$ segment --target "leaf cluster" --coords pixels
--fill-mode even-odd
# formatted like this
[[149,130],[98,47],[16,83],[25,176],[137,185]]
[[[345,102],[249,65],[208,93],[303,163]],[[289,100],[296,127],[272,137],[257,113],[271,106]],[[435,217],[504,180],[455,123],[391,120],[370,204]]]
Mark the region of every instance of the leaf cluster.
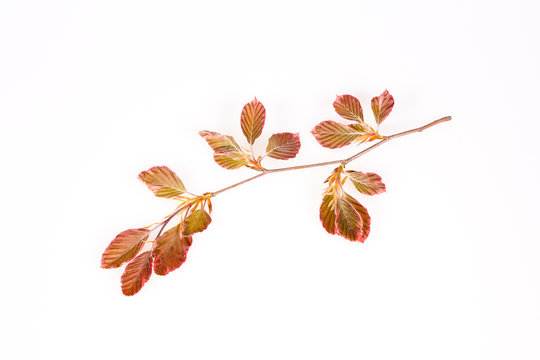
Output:
[[[333,149],[342,147],[350,144],[354,142],[362,143],[384,138],[364,120],[363,111],[359,100],[355,97],[351,95],[337,96],[333,104],[336,113],[344,119],[354,122],[350,124],[344,124],[330,120],[321,122],[315,126],[312,132],[316,139],[322,146]],[[391,111],[395,101],[386,89],[380,96],[374,97],[371,101],[372,108],[377,126],[379,126]]]
[[254,154],[252,146],[261,134],[265,123],[266,115],[265,107],[256,98],[245,105],[241,113],[241,129],[250,147],[250,150],[240,146],[232,136],[206,130],[198,133],[205,139],[214,152],[214,159],[217,164],[227,169],[237,169],[245,166],[257,170],[265,170],[261,163],[265,156],[281,160],[287,160],[296,157],[300,149],[301,144],[299,134],[286,132],[274,134],[269,138],[265,154],[257,156]]
[[[101,268],[116,268],[128,263],[121,278],[122,292],[127,296],[136,294],[149,279],[153,271],[157,275],[165,275],[178,268],[185,262],[188,251],[192,243],[192,236],[196,233],[204,231],[212,221],[210,215],[212,211],[211,194],[206,194],[199,196],[189,196],[183,183],[180,179],[172,170],[165,166],[156,166],[140,173],[139,177],[156,196],[177,200],[179,204],[172,216],[152,229],[150,227],[126,230],[117,235],[103,253],[101,261]],[[164,231],[171,219],[175,216],[179,216],[179,223]],[[159,231],[153,240],[149,240],[151,232],[161,226]]]

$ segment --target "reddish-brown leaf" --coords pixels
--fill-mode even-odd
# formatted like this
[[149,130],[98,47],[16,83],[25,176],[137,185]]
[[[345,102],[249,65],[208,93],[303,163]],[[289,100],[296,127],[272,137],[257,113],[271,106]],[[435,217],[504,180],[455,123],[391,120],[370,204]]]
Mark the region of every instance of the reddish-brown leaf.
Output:
[[116,268],[135,257],[144,244],[144,241],[148,238],[150,231],[149,229],[141,228],[139,229],[131,229],[124,231],[116,236],[103,253],[101,261],[101,268]]
[[386,188],[380,176],[374,173],[365,173],[351,170],[347,170],[348,177],[358,191],[364,194],[369,195],[374,195],[382,193],[386,191]]
[[242,131],[246,138],[248,142],[252,145],[255,141],[261,134],[264,126],[266,113],[263,105],[255,98],[251,102],[246,104],[243,108],[241,115],[241,127]]
[[353,204],[358,202],[347,194],[343,192],[342,196],[337,198],[336,205],[336,222],[339,235],[351,241],[358,241],[362,234],[362,220],[360,216],[357,212]]
[[214,151],[217,153],[234,152],[241,152],[242,150],[240,146],[236,142],[232,136],[223,135],[216,132],[208,131],[200,131],[199,135],[203,137]]
[[198,232],[202,232],[208,227],[212,220],[209,214],[203,209],[193,210],[184,220],[183,227],[183,235],[188,236]]
[[140,290],[149,279],[152,272],[152,257],[150,251],[147,251],[140,254],[127,265],[124,272],[121,277],[122,291],[124,295],[131,296],[140,291]]
[[227,169],[236,169],[244,166],[249,163],[246,158],[243,154],[239,152],[235,152],[231,151],[232,152],[218,153],[214,153],[214,159],[217,164]]
[[171,198],[179,195],[185,192],[185,188],[184,185],[180,179],[172,170],[165,166],[155,166],[146,171],[141,172],[138,177],[142,180],[155,195],[159,197]]
[[365,133],[359,124],[345,125],[332,121],[323,121],[315,126],[311,132],[322,146],[333,149],[342,147],[348,145],[361,135],[365,135]]
[[389,94],[389,93],[386,89],[380,96],[374,97],[371,101],[372,110],[375,116],[375,120],[379,126],[383,121],[390,113],[394,105],[394,100],[393,96]]
[[369,236],[370,230],[371,219],[369,214],[366,208],[357,201],[353,197],[348,194],[345,195],[350,198],[349,201],[355,209],[360,216],[362,225],[361,224],[362,229],[361,233],[357,241],[364,242],[367,238]]
[[341,117],[345,119],[359,122],[363,122],[363,111],[361,105],[359,101],[356,97],[349,95],[338,95],[335,100],[333,104],[335,110]]
[[324,195],[320,210],[320,219],[325,230],[329,233],[339,235],[349,240],[363,242],[367,237],[369,233],[370,219],[366,209],[355,199],[345,192],[338,193],[334,191]]
[[286,132],[284,133],[280,133],[274,134],[269,138],[268,143],[266,150],[267,156],[277,159],[286,160],[295,157],[298,153],[301,146],[299,135],[298,133],[290,133]]
[[192,242],[191,236],[183,236],[181,233],[182,230],[180,225],[178,225],[168,230],[157,238],[153,249],[154,263],[154,272],[158,275],[165,275],[181,266],[186,259],[187,252]]
[[335,198],[334,194],[328,194],[323,197],[323,200],[320,209],[320,219],[324,228],[325,228],[327,232],[333,235],[336,234],[336,223]]

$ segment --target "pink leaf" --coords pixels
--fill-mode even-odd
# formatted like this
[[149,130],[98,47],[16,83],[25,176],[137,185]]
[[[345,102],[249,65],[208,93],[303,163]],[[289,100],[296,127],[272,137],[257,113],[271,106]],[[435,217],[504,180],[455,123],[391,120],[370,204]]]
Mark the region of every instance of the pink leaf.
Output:
[[244,106],[241,115],[241,127],[242,131],[246,138],[248,142],[252,145],[259,136],[261,135],[263,127],[264,127],[266,114],[264,106],[255,98],[252,101]]
[[363,122],[363,113],[361,105],[358,99],[351,95],[342,95],[337,97],[333,104],[335,110],[341,117],[345,119],[359,122]]
[[116,268],[135,257],[144,244],[144,241],[149,237],[150,230],[143,228],[138,229],[131,229],[124,231],[116,236],[103,253],[101,261],[101,268]]
[[364,242],[370,231],[370,218],[366,209],[358,201],[348,194],[344,192],[331,192],[323,197],[322,203],[320,207],[320,219],[324,228],[328,233],[338,235],[352,241],[357,241]]
[[371,101],[372,110],[374,114],[377,124],[380,125],[383,121],[390,113],[394,105],[394,98],[389,93],[386,89],[380,96],[374,97]]
[[152,257],[150,251],[147,251],[140,254],[127,265],[124,272],[121,277],[122,289],[123,294],[130,297],[140,291],[140,290],[149,279],[152,272]]
[[349,180],[351,181],[358,191],[364,194],[369,195],[374,195],[382,193],[386,191],[386,188],[380,176],[374,173],[366,173],[350,170],[347,171]]
[[158,275],[165,275],[181,266],[185,262],[188,249],[191,246],[192,240],[191,236],[183,236],[181,232],[181,226],[177,225],[159,236],[155,241],[155,245],[153,249],[154,263],[154,272]]
[[223,135],[219,133],[205,130],[206,131],[200,131],[199,135],[205,139],[212,149],[217,153],[221,153],[234,151],[239,152],[243,150],[240,147],[236,142],[232,136]]
[[268,143],[266,150],[268,156],[275,159],[286,160],[295,157],[298,153],[301,146],[299,135],[298,133],[295,134],[286,132],[284,133],[280,133],[274,134],[269,138]]
[[156,196],[160,197],[171,198],[179,195],[185,192],[185,188],[184,185],[178,176],[170,169],[166,166],[155,166],[146,171],[141,172],[138,176]]
[[333,121],[323,121],[315,126],[311,132],[322,146],[333,149],[342,147],[348,145],[361,135],[365,135],[365,133],[361,127],[354,127],[359,124],[344,125]]

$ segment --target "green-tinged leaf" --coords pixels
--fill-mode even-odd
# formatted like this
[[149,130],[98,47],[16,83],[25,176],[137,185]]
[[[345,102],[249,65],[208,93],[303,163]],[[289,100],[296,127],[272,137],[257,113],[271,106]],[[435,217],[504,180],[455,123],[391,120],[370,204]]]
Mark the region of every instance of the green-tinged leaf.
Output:
[[355,199],[348,194],[344,192],[331,191],[323,197],[320,209],[320,219],[325,230],[331,234],[339,235],[349,240],[363,242],[367,237],[369,233],[370,219],[366,209]]
[[358,241],[362,234],[362,221],[360,216],[355,209],[353,202],[357,203],[357,201],[345,193],[342,196],[337,198],[336,205],[336,222],[339,234],[340,235],[345,238],[352,241]]
[[158,275],[165,275],[181,266],[184,262],[186,258],[187,252],[192,242],[191,236],[183,236],[181,232],[182,230],[180,225],[178,225],[166,231],[156,239],[154,249],[153,247],[154,265],[154,272]]
[[342,147],[348,145],[360,136],[365,134],[361,127],[357,126],[359,124],[345,125],[332,121],[323,121],[315,126],[311,132],[322,146],[333,149]]
[[101,268],[116,268],[135,257],[144,244],[144,241],[148,238],[150,231],[149,229],[141,228],[139,229],[131,229],[124,231],[116,236],[103,253],[101,261]]
[[200,131],[199,135],[203,137],[214,151],[217,153],[222,153],[234,151],[239,152],[243,151],[239,145],[238,145],[232,136],[224,135],[216,132],[206,131]]
[[386,191],[386,188],[380,176],[374,173],[365,173],[351,170],[347,171],[349,180],[351,181],[358,191],[364,194],[369,195],[374,195],[382,193]]
[[245,166],[248,162],[246,158],[242,153],[238,152],[227,152],[223,153],[218,153],[214,154],[214,159],[217,164],[227,169],[236,169]]
[[171,198],[179,195],[185,192],[185,188],[184,185],[178,176],[166,166],[155,166],[146,171],[141,172],[138,177],[142,180],[155,195],[159,197]]
[[295,157],[298,153],[301,146],[299,134],[284,132],[286,133],[281,133],[273,134],[269,139],[268,144],[266,150],[268,156],[275,159],[286,160]]
[[361,234],[357,241],[364,242],[367,238],[369,236],[370,230],[371,219],[369,214],[366,208],[358,202],[358,201],[348,194],[345,194],[348,200],[352,205],[361,218]]
[[183,227],[183,235],[188,236],[198,232],[202,232],[208,227],[212,220],[209,214],[203,209],[193,210],[184,220]]
[[332,234],[336,234],[336,220],[335,201],[335,197],[332,193],[324,196],[320,209],[320,219],[324,228],[325,228],[328,233]]
[[354,130],[356,130],[361,134],[355,138],[354,141],[356,143],[361,143],[368,142],[383,138],[383,136],[379,134],[370,126],[366,123],[359,123],[355,124],[351,124],[350,127]]
[[363,111],[361,105],[359,101],[356,97],[349,95],[338,95],[335,100],[333,104],[335,110],[341,117],[345,119],[359,122],[363,122]]
[[241,115],[241,127],[242,131],[246,138],[248,142],[252,145],[255,141],[261,134],[264,126],[266,114],[264,106],[254,97],[254,100],[244,106]]
[[374,114],[377,124],[380,125],[383,121],[390,113],[394,105],[394,100],[393,96],[389,94],[389,93],[386,89],[380,96],[374,97],[371,101],[372,110]]
[[140,291],[140,290],[149,279],[152,272],[152,257],[150,251],[147,251],[140,254],[127,265],[124,272],[121,277],[122,291],[124,295],[131,296]]

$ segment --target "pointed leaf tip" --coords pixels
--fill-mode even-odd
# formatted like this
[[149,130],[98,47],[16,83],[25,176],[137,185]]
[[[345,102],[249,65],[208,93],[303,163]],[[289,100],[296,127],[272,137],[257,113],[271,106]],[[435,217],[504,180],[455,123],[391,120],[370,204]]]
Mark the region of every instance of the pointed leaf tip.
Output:
[[222,153],[234,151],[235,152],[242,152],[241,147],[237,143],[232,136],[224,135],[216,132],[206,131],[200,131],[199,135],[204,138],[212,149],[217,153]]
[[241,115],[241,127],[242,131],[250,145],[253,145],[256,139],[261,135],[265,122],[266,112],[264,107],[260,101],[259,102],[256,97],[252,101],[246,104],[243,108]]
[[101,263],[101,268],[115,268],[119,267],[124,263],[134,258],[143,246],[149,235],[150,230],[145,228],[138,229],[131,229],[124,231],[117,235],[113,241],[109,245],[104,252],[102,256]]
[[184,185],[178,176],[170,169],[166,166],[155,166],[146,171],[141,172],[138,176],[140,180],[144,182],[151,191],[158,197],[171,198],[179,195],[185,192],[185,188]]
[[141,289],[149,279],[152,272],[152,258],[150,250],[140,254],[127,265],[124,272],[121,277],[122,291],[125,296],[132,296],[139,292]]
[[348,178],[359,192],[363,194],[370,195],[374,195],[386,192],[386,188],[380,176],[374,173],[365,173],[351,170],[347,170]]
[[363,111],[359,100],[355,97],[351,95],[338,95],[335,100],[333,104],[334,108],[338,115],[345,119],[358,122],[363,122]]
[[376,122],[379,126],[383,122],[393,109],[394,104],[394,100],[393,96],[389,94],[388,90],[385,90],[380,96],[372,98],[371,102],[372,110],[374,114]]
[[269,138],[268,143],[266,150],[268,156],[275,159],[286,160],[295,157],[298,153],[301,147],[300,138],[298,133],[290,133],[286,132],[284,133],[280,133],[274,134]]
[[311,132],[319,143],[321,146],[333,149],[342,147],[348,145],[361,135],[366,135],[362,128],[357,126],[358,124],[345,125],[332,121],[323,121],[315,126]]

